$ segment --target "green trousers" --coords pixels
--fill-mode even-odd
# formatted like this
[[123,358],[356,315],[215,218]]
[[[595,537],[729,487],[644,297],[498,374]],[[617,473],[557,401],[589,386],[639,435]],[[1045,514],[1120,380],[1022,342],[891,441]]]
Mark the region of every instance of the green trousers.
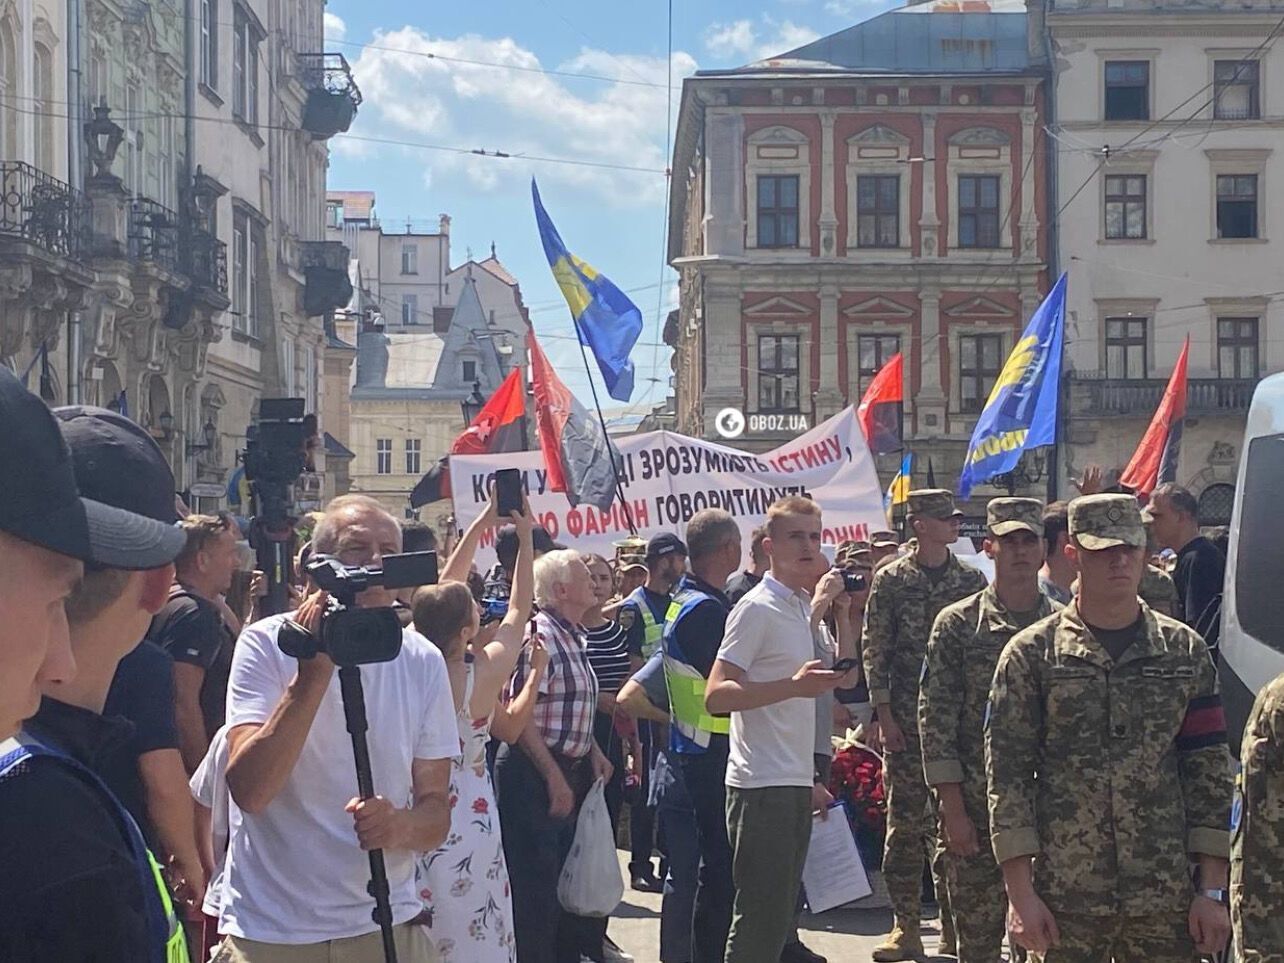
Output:
[[777,963],[787,939],[794,931],[796,905],[811,832],[811,789],[800,787],[770,787],[745,789],[727,788],[727,816],[728,836],[733,852],[732,872],[735,891],[732,920],[724,963]]

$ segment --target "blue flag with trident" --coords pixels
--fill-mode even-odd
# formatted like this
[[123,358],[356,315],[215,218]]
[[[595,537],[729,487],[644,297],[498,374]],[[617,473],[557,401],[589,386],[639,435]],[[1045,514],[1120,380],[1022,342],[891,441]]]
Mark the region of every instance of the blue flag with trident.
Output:
[[959,481],[958,495],[965,500],[975,485],[1015,468],[1024,450],[1052,444],[1055,438],[1064,327],[1067,277],[1064,273],[1034,314],[1008,358],[993,387],[975,427]]
[[617,286],[587,263],[569,252],[543,206],[536,182],[532,177],[532,194],[541,241],[552,272],[570,308],[581,343],[592,351],[610,396],[617,401],[630,401],[634,386],[634,366],[629,356],[643,328],[641,312]]

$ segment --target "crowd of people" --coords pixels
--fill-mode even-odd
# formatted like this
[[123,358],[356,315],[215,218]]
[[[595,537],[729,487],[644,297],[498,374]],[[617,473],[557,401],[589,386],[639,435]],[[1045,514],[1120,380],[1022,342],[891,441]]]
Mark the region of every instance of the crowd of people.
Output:
[[[288,612],[260,616],[266,579],[252,570],[236,518],[184,513],[162,452],[144,430],[116,412],[86,407],[50,409],[0,369],[0,455],[19,468],[0,508],[0,608],[0,960],[258,963],[384,960],[367,853],[382,850],[397,959],[414,963],[602,963],[632,959],[612,938],[609,916],[577,917],[558,895],[583,803],[600,783],[614,832],[629,839],[628,885],[662,895],[658,955],[663,963],[824,963],[799,937],[803,870],[815,821],[835,818],[829,787],[834,735],[852,729],[882,757],[888,814],[882,871],[894,924],[873,960],[923,960],[924,891],[935,891],[945,952],[967,963],[996,963],[1007,946],[1051,963],[1188,961],[1224,950],[1233,928],[1245,963],[1284,959],[1284,682],[1264,687],[1244,742],[1241,802],[1232,832],[1232,767],[1213,659],[1225,554],[1199,531],[1195,500],[1178,486],[1161,486],[1146,505],[1089,477],[1069,504],[1000,497],[988,502],[984,547],[992,579],[954,554],[961,514],[945,489],[910,493],[905,544],[890,531],[830,548],[822,544],[824,506],[800,495],[779,499],[745,545],[737,519],[713,508],[611,560],[554,542],[525,507],[502,517],[493,502],[463,533],[400,522],[368,496],[342,495],[309,522]],[[436,583],[395,590],[375,585],[356,596],[357,607],[393,609],[403,627],[396,657],[361,666],[374,796],[357,792],[345,677],[325,651],[299,659],[282,650],[282,636],[320,638],[333,603],[303,565],[324,555],[352,567],[437,548],[444,559]],[[482,572],[476,554],[490,531],[499,564]]]

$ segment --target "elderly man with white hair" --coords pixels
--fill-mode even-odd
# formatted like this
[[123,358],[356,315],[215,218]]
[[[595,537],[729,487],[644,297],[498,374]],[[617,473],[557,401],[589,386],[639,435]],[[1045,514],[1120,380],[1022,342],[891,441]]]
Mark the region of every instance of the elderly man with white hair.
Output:
[[[245,628],[237,644],[231,672],[227,711],[227,782],[232,801],[219,930],[226,937],[216,958],[221,963],[302,963],[335,959],[374,963],[384,959],[380,934],[372,916],[367,849],[384,849],[398,956],[402,963],[427,963],[437,958],[426,931],[412,921],[423,910],[413,876],[415,853],[434,850],[445,839],[450,823],[448,785],[452,758],[460,753],[454,708],[444,661],[438,650],[412,629],[403,630],[403,647],[395,660],[362,667],[375,798],[359,801],[352,752],[334,663],[324,653],[303,661],[286,656],[278,647],[278,633],[286,617],[315,632],[327,599],[318,591],[307,597],[295,614],[273,616]],[[332,501],[314,533],[313,554],[330,554],[347,565],[376,565],[401,549],[400,524],[375,501],[364,496],[345,496]],[[356,597],[358,607],[390,606],[393,592],[375,587]]]
[[[599,962],[604,958],[601,924],[567,914],[559,905],[556,886],[573,838],[579,808],[595,778],[610,779],[611,765],[594,739],[594,716],[599,686],[587,657],[580,622],[597,601],[589,570],[576,550],[557,550],[540,557],[534,564],[534,593],[538,611],[528,627],[528,638],[537,637],[550,658],[533,712],[514,745],[502,745],[496,760],[494,778],[513,901],[517,954],[522,963],[579,963],[582,956]],[[510,701],[522,691],[529,668],[529,647],[524,650],[503,699]]]

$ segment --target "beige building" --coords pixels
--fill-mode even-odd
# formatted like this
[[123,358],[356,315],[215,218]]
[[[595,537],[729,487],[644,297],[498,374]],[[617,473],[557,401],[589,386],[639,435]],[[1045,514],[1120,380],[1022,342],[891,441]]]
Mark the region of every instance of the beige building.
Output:
[[[514,367],[526,367],[524,340],[529,322],[519,285],[495,255],[450,266],[450,216],[441,214],[438,233],[415,233],[408,225],[401,234],[380,224],[372,191],[331,191],[328,196],[327,234],[353,252],[348,271],[355,289],[351,303],[335,317],[326,369],[327,413],[327,464],[345,463],[349,490],[375,495],[398,517],[414,517],[407,498],[412,488],[448,449],[465,426],[462,402],[489,397]],[[417,514],[439,530],[452,505],[445,500],[427,505]]]
[[1125,466],[1148,424],[1185,340],[1190,339],[1188,410],[1177,479],[1199,498],[1205,524],[1228,523],[1247,405],[1259,377],[1284,369],[1284,343],[1275,335],[1284,321],[1284,254],[1276,245],[1284,231],[1281,209],[1269,199],[1284,186],[1284,49],[1277,43],[1260,47],[1280,22],[1280,4],[1211,2],[1195,5],[1162,0],[1058,0],[1047,19],[1057,69],[1055,77],[1060,261],[1069,276],[1067,330],[1068,408],[1064,480],[1094,462],[1112,473]]

